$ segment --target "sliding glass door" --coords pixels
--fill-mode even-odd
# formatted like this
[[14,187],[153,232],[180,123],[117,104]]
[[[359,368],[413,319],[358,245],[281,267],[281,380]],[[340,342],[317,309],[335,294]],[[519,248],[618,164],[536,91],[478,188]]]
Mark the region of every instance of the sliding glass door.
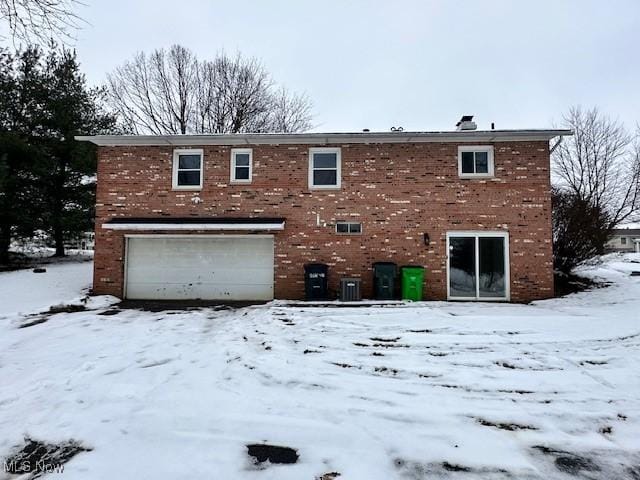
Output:
[[448,260],[448,299],[473,300],[508,300],[508,287],[509,283],[508,272],[508,234],[504,232],[449,232],[447,236]]

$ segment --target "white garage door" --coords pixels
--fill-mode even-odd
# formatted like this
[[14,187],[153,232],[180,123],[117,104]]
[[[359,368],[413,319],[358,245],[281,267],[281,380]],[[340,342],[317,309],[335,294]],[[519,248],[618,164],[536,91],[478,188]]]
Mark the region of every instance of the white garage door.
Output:
[[274,246],[273,237],[267,236],[193,236],[127,237],[126,287],[125,296],[130,299],[169,299],[173,300],[188,299],[221,300],[273,300],[274,256]]

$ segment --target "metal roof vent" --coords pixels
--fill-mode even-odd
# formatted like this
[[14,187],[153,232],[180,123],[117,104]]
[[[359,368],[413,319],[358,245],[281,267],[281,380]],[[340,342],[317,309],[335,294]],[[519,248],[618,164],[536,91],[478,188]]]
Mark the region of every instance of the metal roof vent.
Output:
[[460,120],[456,125],[458,131],[476,130],[477,129],[477,125],[473,120],[473,115],[463,115]]

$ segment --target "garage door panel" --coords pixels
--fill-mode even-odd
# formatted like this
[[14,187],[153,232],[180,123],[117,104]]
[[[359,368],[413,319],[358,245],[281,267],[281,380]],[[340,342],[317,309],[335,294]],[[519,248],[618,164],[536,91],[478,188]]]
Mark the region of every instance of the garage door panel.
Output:
[[194,237],[133,237],[128,239],[127,260],[126,297],[133,299],[200,299],[223,300],[269,300],[273,298],[274,250],[273,237],[234,237],[228,236]]
[[[249,300],[263,300],[267,301],[273,299],[273,294],[272,285],[268,284],[240,285],[228,284],[224,287],[207,284],[172,284],[128,283],[127,291],[128,293],[127,298],[133,299],[180,300],[190,300],[194,299],[230,301]],[[241,288],[242,294],[237,293],[239,288]]]
[[133,283],[147,283],[152,284],[171,283],[175,284],[184,283],[199,283],[226,284],[230,283],[235,284],[265,284],[272,283],[273,275],[273,269],[254,269],[248,268],[236,269],[217,268],[215,269],[203,268],[196,271],[192,268],[174,268],[170,270],[170,275],[166,268],[159,266],[141,266],[131,269],[130,267],[127,281],[129,285]]

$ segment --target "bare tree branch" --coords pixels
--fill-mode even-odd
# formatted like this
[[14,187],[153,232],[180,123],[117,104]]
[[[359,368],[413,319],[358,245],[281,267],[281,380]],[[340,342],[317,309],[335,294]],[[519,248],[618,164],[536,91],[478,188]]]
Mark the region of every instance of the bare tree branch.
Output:
[[22,41],[26,43],[46,43],[54,38],[62,42],[73,39],[73,31],[79,28],[82,20],[75,12],[76,8],[85,4],[77,0],[0,0],[0,20],[5,22],[14,41]]
[[609,230],[627,220],[640,218],[640,127],[634,135],[629,134],[622,124],[600,113],[598,109],[583,110],[579,107],[573,107],[564,117],[565,126],[574,130],[574,136],[567,138],[555,151],[553,155],[554,172],[560,182],[560,186],[566,188],[579,198],[589,203],[606,214],[609,219]]
[[199,61],[188,49],[176,45],[167,50],[157,50],[148,56],[141,52],[108,76],[109,103],[118,114],[123,128],[134,133],[171,134],[182,133],[294,132],[306,130],[311,127],[311,103],[306,96],[291,94],[283,88],[277,88],[265,68],[255,59],[248,59],[238,55],[231,57],[223,53],[210,61]]

